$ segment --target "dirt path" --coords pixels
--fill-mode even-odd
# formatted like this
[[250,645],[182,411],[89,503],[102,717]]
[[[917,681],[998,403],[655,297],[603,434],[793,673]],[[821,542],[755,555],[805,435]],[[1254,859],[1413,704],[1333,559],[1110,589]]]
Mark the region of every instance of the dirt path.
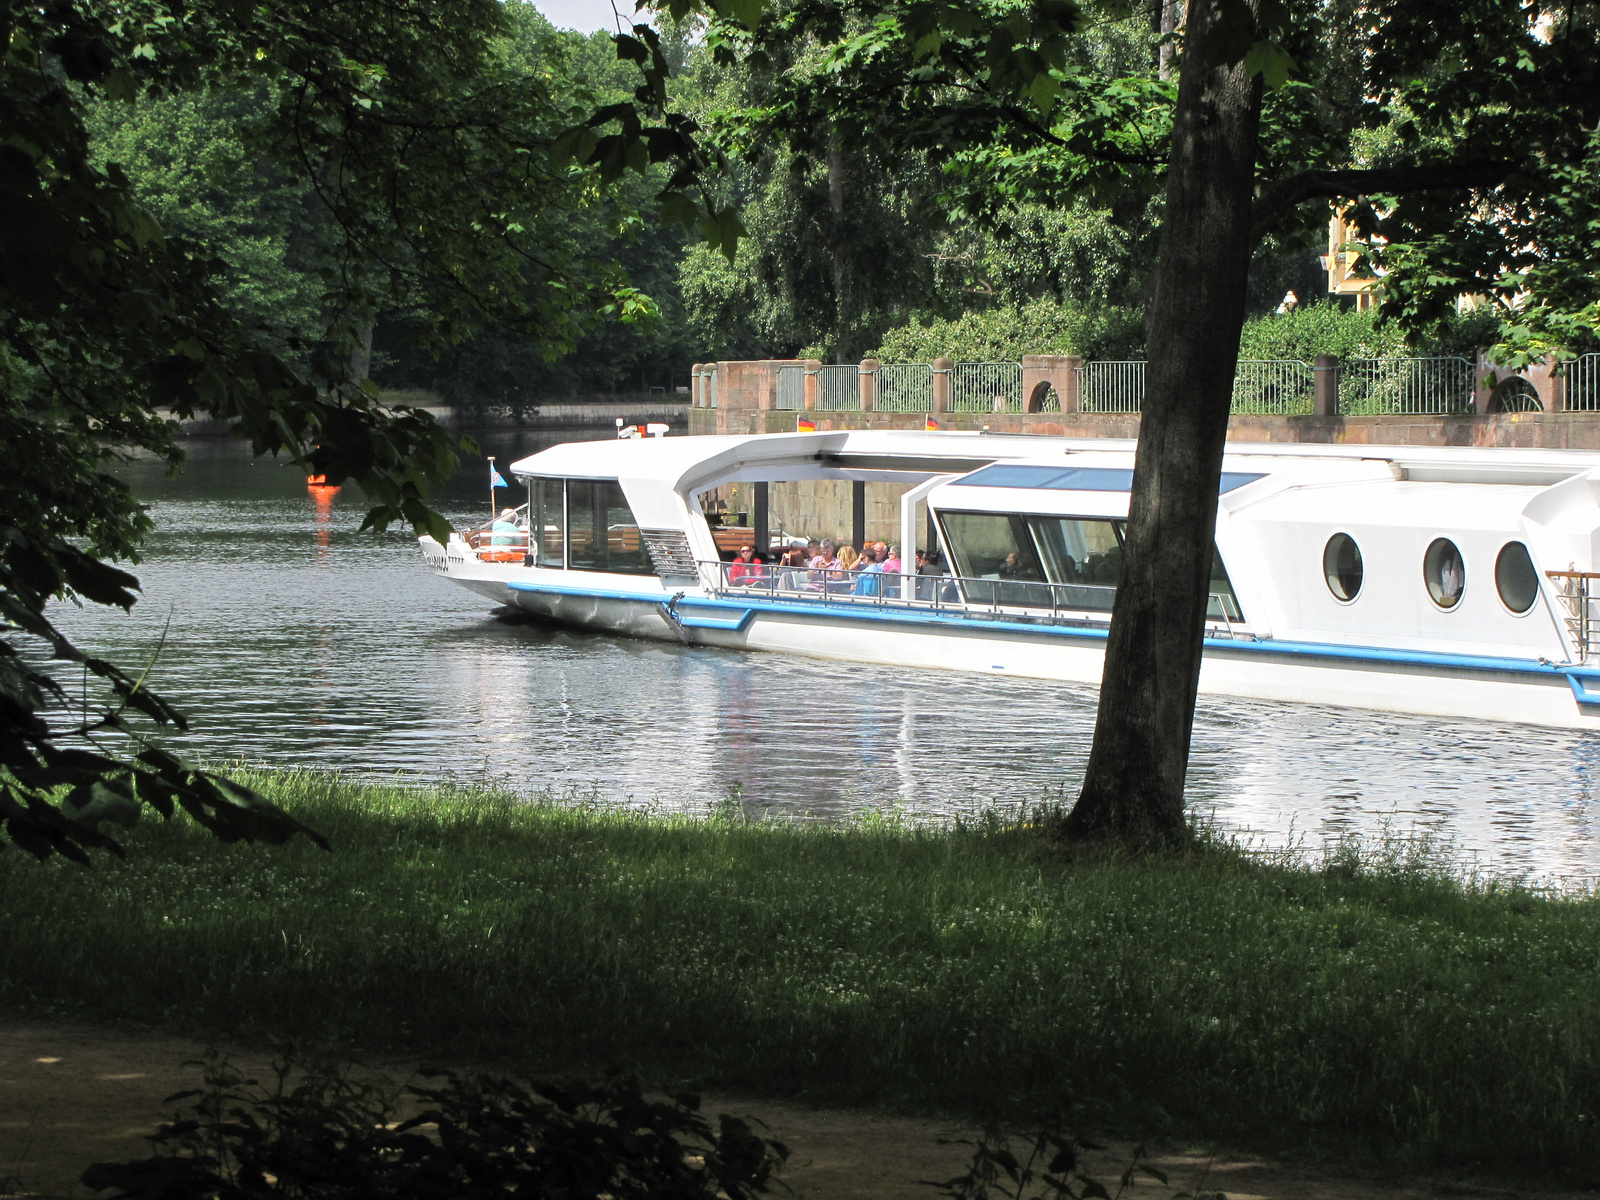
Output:
[[[0,1021],[0,1196],[7,1195],[6,1180],[21,1195],[80,1197],[92,1195],[76,1180],[89,1162],[135,1158],[149,1152],[143,1140],[168,1113],[161,1100],[198,1082],[198,1071],[182,1066],[205,1053],[199,1042],[156,1034],[132,1033],[70,1023]],[[758,1115],[794,1152],[783,1176],[797,1200],[931,1200],[935,1193],[917,1180],[949,1178],[965,1169],[966,1148],[938,1144],[941,1138],[970,1136],[973,1131],[939,1122],[708,1095],[707,1111]],[[1341,1178],[1263,1160],[1168,1152],[1153,1160],[1169,1174],[1171,1189],[1143,1183],[1134,1194],[1150,1200],[1168,1200],[1176,1191],[1221,1190],[1233,1200],[1388,1200],[1444,1196],[1491,1200],[1512,1194],[1502,1190],[1413,1181]],[[268,1056],[227,1047],[230,1059],[243,1070],[265,1071]],[[1119,1169],[1107,1163],[1101,1178],[1112,1179]]]

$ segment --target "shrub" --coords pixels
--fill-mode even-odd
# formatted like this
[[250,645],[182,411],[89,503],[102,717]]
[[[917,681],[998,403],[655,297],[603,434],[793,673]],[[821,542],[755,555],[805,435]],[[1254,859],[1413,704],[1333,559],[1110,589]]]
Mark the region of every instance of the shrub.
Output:
[[1074,303],[1037,299],[1020,306],[971,311],[955,318],[908,324],[890,332],[878,349],[869,356],[884,362],[927,362],[943,354],[966,362],[1014,362],[1029,354],[1076,354],[1098,358],[1142,357],[1142,318],[1134,309],[1113,307],[1091,308]]
[[207,1063],[204,1088],[170,1098],[190,1105],[151,1139],[156,1155],[142,1161],[91,1166],[82,1177],[88,1188],[118,1190],[112,1200],[241,1200],[316,1197],[320,1200],[431,1200],[443,1196],[503,1196],[627,1200],[745,1200],[765,1192],[789,1151],[781,1143],[760,1137],[742,1119],[722,1115],[716,1133],[699,1113],[699,1097],[685,1094],[657,1102],[644,1096],[636,1079],[616,1078],[603,1085],[520,1085],[502,1078],[424,1071],[435,1084],[402,1089],[422,1110],[401,1121],[397,1097],[339,1067],[301,1069],[287,1055],[270,1089],[240,1076],[222,1059]]

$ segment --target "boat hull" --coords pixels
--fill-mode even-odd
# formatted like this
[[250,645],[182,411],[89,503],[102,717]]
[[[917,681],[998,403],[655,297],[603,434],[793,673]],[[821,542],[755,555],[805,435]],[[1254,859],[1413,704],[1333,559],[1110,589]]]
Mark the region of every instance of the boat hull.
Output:
[[[753,601],[681,593],[669,595],[582,592],[498,580],[484,593],[539,618],[587,630],[716,648],[776,652],[818,658],[1064,682],[1098,686],[1103,671],[1104,630],[1021,625],[1000,621],[929,617],[887,606],[854,608]],[[1346,647],[1207,639],[1199,690],[1209,695],[1579,729],[1600,728],[1600,705],[1578,702],[1584,679],[1600,689],[1600,672],[1571,684],[1572,670],[1519,660],[1358,651]]]

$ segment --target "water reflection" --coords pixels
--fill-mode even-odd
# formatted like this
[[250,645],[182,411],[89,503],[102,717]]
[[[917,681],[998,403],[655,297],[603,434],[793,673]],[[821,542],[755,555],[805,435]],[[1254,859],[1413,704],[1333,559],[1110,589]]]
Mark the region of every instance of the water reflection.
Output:
[[[736,790],[757,808],[835,818],[868,806],[944,816],[1072,793],[1082,774],[1095,714],[1095,694],[1082,687],[619,640],[495,618],[476,597],[425,572],[410,536],[356,534],[363,508],[357,491],[308,487],[303,476],[220,443],[200,445],[184,475],[168,480],[154,464],[129,471],[157,524],[140,573],[146,595],[133,614],[58,608],[62,623],[93,648],[142,663],[171,613],[171,629],[152,681],[195,717],[184,744],[203,755],[437,778],[485,773],[527,790],[592,791],[611,801],[697,811]],[[1600,740],[1590,734],[1212,699],[1197,712],[1189,793],[1192,806],[1269,844],[1391,829],[1434,831],[1497,872],[1588,877],[1600,874],[1595,783]],[[453,520],[477,523],[485,516],[481,463],[470,463],[445,502]],[[531,434],[479,439],[505,463],[536,448]]]

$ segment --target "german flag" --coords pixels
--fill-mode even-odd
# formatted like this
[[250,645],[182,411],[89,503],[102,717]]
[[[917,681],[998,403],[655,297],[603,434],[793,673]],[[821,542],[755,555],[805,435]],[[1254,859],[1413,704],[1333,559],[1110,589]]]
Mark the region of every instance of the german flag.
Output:
[[925,431],[938,431],[941,427],[939,422],[931,416],[925,417]]
[[802,417],[797,417],[796,424],[796,432],[815,432],[817,428],[816,424],[814,420]]

